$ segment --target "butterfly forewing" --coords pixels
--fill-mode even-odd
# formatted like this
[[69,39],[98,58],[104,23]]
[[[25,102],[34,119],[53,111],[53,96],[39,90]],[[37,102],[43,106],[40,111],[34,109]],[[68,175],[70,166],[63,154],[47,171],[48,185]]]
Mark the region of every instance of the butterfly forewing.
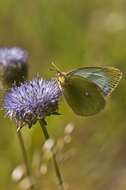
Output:
[[86,78],[90,80],[99,86],[102,90],[104,95],[106,96],[110,95],[115,88],[118,84],[122,76],[122,74],[119,69],[111,67],[87,67],[83,68],[80,68],[72,71],[67,74],[69,75],[73,75],[80,76]]
[[[80,76],[72,75],[68,76],[68,77],[66,76],[67,81],[63,86],[63,93],[67,102],[72,109],[76,114],[84,116],[93,115],[97,113],[103,109],[105,105],[105,101],[101,90],[99,86],[94,83],[86,78]],[[61,85],[62,87],[62,84]]]

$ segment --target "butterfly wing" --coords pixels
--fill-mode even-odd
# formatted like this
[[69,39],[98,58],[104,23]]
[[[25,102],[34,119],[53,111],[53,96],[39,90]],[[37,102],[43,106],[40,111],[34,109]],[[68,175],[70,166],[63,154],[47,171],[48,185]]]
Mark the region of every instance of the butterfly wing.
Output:
[[87,67],[83,68],[80,68],[72,71],[67,74],[69,75],[73,75],[80,76],[86,78],[90,80],[96,84],[102,89],[104,96],[107,96],[111,94],[114,89],[115,89],[119,82],[122,76],[122,74],[120,70],[116,68],[112,67]]
[[75,113],[82,116],[86,116],[93,115],[97,113],[103,109],[105,105],[105,100],[103,96],[103,94],[99,86],[92,82],[92,81],[80,76],[74,75],[72,75],[66,78],[67,82],[62,86],[62,84],[61,84],[63,91],[64,96],[67,102],[72,109]]

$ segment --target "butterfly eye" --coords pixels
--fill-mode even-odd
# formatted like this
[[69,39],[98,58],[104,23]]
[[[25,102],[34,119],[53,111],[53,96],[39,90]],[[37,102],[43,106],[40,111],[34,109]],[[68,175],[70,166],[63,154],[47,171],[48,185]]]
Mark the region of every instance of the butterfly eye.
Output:
[[57,75],[59,77],[61,77],[61,73],[58,72]]

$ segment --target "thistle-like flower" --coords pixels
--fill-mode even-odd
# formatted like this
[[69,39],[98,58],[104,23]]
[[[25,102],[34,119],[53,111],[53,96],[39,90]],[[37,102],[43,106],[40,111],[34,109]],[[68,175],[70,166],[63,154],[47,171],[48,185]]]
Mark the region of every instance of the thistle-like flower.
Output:
[[20,86],[16,86],[12,87],[10,91],[5,95],[4,103],[4,107],[6,111],[6,115],[17,122],[19,122],[23,125],[24,124],[28,124],[29,128],[30,127],[38,121],[36,120],[42,119],[49,115],[57,113],[58,109],[58,105],[59,99],[62,94],[57,82],[56,79],[45,80],[39,77],[37,77],[31,81],[26,82]]
[[19,84],[19,83],[24,81],[27,77],[27,65],[28,55],[27,51],[24,50],[20,48],[16,47],[13,47],[9,48],[0,48],[0,77],[3,82],[3,84],[6,84],[7,86],[11,86],[13,82],[14,83]]

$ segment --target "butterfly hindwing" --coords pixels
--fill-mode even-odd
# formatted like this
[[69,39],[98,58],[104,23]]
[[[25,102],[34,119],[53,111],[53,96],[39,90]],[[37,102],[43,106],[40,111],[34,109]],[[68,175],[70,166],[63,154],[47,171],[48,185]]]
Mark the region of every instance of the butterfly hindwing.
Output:
[[115,88],[118,84],[122,76],[122,74],[119,69],[111,67],[83,67],[85,68],[80,68],[72,71],[68,73],[68,75],[72,75],[81,76],[90,80],[96,84],[102,89],[104,96],[106,96],[110,95]]
[[67,77],[67,81],[63,87],[63,93],[66,100],[69,105],[76,114],[84,116],[93,115],[97,113],[103,109],[105,105],[105,100],[104,98],[101,90],[100,87],[91,81],[83,77],[74,75],[72,75]]

